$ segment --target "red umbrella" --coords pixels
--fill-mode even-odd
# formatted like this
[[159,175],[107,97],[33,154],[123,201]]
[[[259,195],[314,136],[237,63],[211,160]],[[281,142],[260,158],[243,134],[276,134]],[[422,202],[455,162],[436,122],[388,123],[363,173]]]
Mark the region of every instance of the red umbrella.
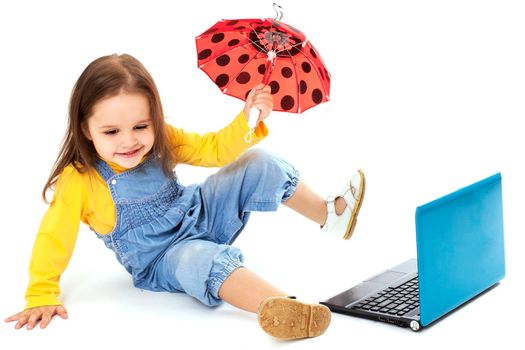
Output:
[[318,52],[301,31],[280,21],[282,12],[278,18],[221,20],[196,38],[196,44],[198,56],[198,67],[204,71],[224,93],[245,100],[251,88],[261,82],[266,85],[270,85],[274,101],[274,110],[300,113],[321,103],[329,100],[330,84],[330,76]]

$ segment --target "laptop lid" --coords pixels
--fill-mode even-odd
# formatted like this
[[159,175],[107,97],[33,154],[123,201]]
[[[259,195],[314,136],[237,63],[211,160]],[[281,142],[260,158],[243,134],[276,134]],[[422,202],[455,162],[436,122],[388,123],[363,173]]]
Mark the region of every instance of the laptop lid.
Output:
[[416,234],[420,297],[420,323],[425,326],[482,292],[502,279],[505,274],[501,174],[499,173],[417,208],[416,213]]

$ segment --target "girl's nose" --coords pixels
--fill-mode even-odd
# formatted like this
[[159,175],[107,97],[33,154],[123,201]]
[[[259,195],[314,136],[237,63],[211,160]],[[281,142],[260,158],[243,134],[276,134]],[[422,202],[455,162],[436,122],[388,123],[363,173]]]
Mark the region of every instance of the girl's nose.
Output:
[[133,132],[128,132],[123,135],[122,144],[124,147],[128,147],[130,148],[136,145],[137,143],[137,139]]

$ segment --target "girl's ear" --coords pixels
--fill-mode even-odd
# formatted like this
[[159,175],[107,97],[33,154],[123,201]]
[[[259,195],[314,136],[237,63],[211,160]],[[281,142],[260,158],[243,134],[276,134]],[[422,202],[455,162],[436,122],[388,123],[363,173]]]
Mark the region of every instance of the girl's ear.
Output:
[[82,122],[81,124],[81,128],[82,132],[87,139],[91,141],[92,141],[92,137],[91,136],[86,122]]

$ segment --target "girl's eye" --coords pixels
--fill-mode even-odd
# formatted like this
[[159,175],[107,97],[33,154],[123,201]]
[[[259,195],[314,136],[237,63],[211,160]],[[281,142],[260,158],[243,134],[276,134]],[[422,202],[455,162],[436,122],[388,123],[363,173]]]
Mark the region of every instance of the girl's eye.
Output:
[[138,125],[140,126],[136,126],[135,129],[138,130],[146,129],[148,126],[149,125]]
[[117,133],[117,130],[113,129],[115,130],[109,130],[104,132],[104,134],[109,135],[113,135]]

